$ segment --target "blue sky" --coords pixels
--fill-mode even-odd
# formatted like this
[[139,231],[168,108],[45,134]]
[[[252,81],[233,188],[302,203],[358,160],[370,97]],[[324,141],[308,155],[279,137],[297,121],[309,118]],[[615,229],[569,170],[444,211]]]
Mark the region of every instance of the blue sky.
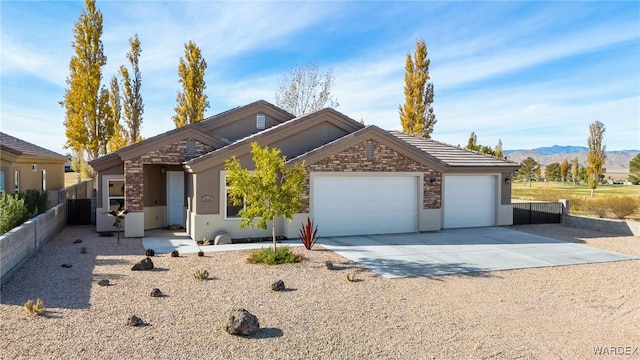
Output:
[[[316,60],[324,71],[332,67],[336,82],[333,93],[341,105],[336,109],[353,118],[387,129],[400,129],[398,106],[403,100],[405,54],[414,50],[416,39],[424,38],[428,47],[431,79],[435,88],[434,108],[438,120],[432,138],[452,145],[465,144],[472,130],[477,134],[479,144],[494,146],[500,138],[505,149],[524,149],[556,145],[586,146],[590,123],[599,120],[607,127],[604,140],[608,150],[640,149],[640,2],[227,2],[198,1],[97,1],[104,17],[103,42],[108,64],[103,68],[103,84],[107,84],[121,64],[127,64],[128,39],[137,33],[141,42],[142,95],[145,106],[142,129],[143,138],[175,128],[172,119],[176,93],[181,90],[177,73],[178,60],[184,55],[184,44],[191,39],[200,47],[208,64],[205,77],[210,105],[206,117],[261,99],[274,102],[274,93],[283,74],[294,65]],[[52,150],[64,154],[64,110],[57,103],[63,97],[72,49],[73,27],[84,6],[84,1],[1,1],[0,111],[2,131]]]

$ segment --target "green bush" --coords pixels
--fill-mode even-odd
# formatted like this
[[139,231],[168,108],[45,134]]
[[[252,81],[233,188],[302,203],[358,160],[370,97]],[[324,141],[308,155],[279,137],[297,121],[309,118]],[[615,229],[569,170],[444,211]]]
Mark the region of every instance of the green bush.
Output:
[[28,212],[34,216],[43,213],[47,211],[49,200],[49,195],[48,191],[44,190],[28,190],[24,196],[24,203],[27,208]]
[[0,234],[4,234],[30,218],[33,213],[30,213],[25,205],[25,202],[20,195],[9,195],[3,192],[0,198]]
[[606,198],[609,205],[609,209],[617,218],[622,219],[634,213],[640,207],[640,203],[636,198],[629,196],[624,196],[620,197],[616,197]]
[[254,251],[251,253],[247,260],[250,263],[262,263],[270,265],[274,265],[288,263],[294,263],[299,262],[305,258],[302,255],[293,253],[289,250],[291,249],[287,246],[279,246],[275,251],[270,247]]

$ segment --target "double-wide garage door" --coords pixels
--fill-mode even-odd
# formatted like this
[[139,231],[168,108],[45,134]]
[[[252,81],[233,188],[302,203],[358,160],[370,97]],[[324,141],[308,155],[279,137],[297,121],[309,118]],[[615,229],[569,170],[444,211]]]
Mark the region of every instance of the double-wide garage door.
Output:
[[418,186],[417,182],[418,176],[341,176],[321,175],[312,177],[312,188],[311,211],[318,228],[318,236],[338,236],[372,234],[404,233],[417,231]]
[[463,176],[444,176],[444,194],[443,198],[444,216],[444,221],[443,228],[457,228],[495,226],[496,198],[496,176],[488,175],[465,175]]

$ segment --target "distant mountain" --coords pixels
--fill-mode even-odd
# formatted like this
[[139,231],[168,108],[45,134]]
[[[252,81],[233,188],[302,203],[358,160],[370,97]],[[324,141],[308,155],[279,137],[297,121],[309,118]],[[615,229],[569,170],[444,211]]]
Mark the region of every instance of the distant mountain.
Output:
[[528,151],[543,155],[566,154],[584,152],[588,151],[588,147],[576,146],[563,146],[556,145],[549,147],[541,147],[529,150],[520,149],[518,150],[507,150],[503,152],[507,155],[514,152],[524,151]]
[[[505,150],[504,152],[508,159],[513,161],[520,162],[530,156],[545,166],[552,163],[559,163],[566,159],[570,162],[577,156],[580,166],[585,166],[588,148],[579,146],[561,146],[555,145],[551,147],[544,147],[528,150]],[[607,157],[605,162],[605,166],[607,173],[622,174],[627,174],[629,171],[629,163],[636,155],[640,153],[640,150],[624,150],[622,151],[606,151]]]

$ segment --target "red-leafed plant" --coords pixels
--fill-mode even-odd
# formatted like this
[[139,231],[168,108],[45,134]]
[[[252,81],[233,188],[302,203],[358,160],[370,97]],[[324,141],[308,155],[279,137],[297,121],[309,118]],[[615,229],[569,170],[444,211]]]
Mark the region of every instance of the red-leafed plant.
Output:
[[317,224],[314,229],[313,221],[308,217],[305,225],[303,222],[302,227],[299,232],[299,236],[307,250],[311,250],[311,249],[314,244],[318,239],[316,236],[317,232]]

